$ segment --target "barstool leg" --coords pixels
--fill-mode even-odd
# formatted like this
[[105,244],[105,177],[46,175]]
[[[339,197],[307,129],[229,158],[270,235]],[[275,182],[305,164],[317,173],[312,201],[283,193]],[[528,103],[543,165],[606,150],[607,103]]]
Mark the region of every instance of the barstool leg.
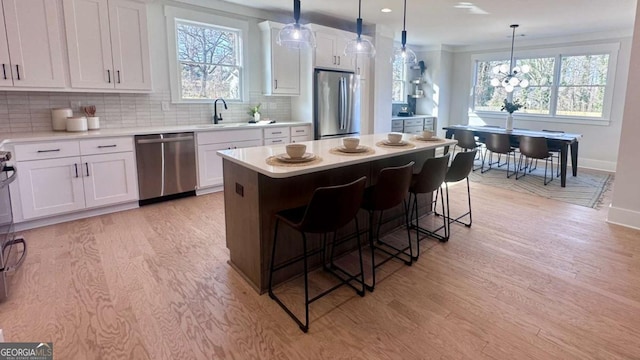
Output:
[[420,242],[420,238],[418,216],[418,211],[417,194],[413,194],[414,198],[413,207],[413,209],[415,213],[415,217],[416,237],[416,256],[412,258],[414,259],[412,260],[417,261],[419,257],[420,253],[420,248],[419,244]]
[[442,204],[442,213],[447,215],[443,216],[444,222],[444,231],[445,233],[444,238],[440,239],[440,242],[447,242],[449,239],[450,227],[450,223],[449,221],[450,217],[449,208],[450,210],[449,199],[448,189],[448,185],[445,181],[446,195],[446,208],[445,210],[444,198],[444,194],[441,186],[439,189],[440,193],[440,194],[443,199]]
[[272,289],[272,283],[273,277],[275,256],[276,248],[276,244],[278,232],[279,220],[280,219],[276,218],[275,229],[275,233],[273,242],[272,253],[270,261],[269,286],[268,291],[270,298],[274,299],[276,297],[275,296]]
[[[469,177],[466,178],[467,186],[468,197],[469,213],[469,223],[467,224],[465,224],[465,226],[470,227],[472,226],[472,216],[471,203],[470,190],[470,186]],[[508,159],[508,154],[507,157]]]
[[369,210],[369,243],[371,250],[371,261],[372,281],[372,285],[366,285],[367,290],[373,292],[375,285],[376,281],[375,274],[375,248],[373,238],[373,226],[374,212]]
[[411,240],[410,227],[409,222],[409,218],[408,205],[406,199],[402,201],[405,208],[405,224],[407,231],[408,240],[408,244],[410,259],[408,263],[404,263],[410,266],[412,265],[413,258],[413,254]]
[[303,248],[304,278],[305,300],[305,325],[300,325],[301,330],[306,333],[308,332],[309,318],[309,307],[310,301],[309,303],[308,280],[308,272],[307,249],[307,240],[306,235],[302,232],[303,244]]
[[[362,285],[362,290],[357,294],[363,297],[365,296],[365,285],[363,260],[362,253],[362,248],[360,238],[359,230],[359,226],[357,216],[353,219],[355,220],[356,232],[356,238],[358,246],[359,260],[360,270],[360,274],[361,278],[360,281]],[[374,270],[374,277],[375,275],[375,268]]]

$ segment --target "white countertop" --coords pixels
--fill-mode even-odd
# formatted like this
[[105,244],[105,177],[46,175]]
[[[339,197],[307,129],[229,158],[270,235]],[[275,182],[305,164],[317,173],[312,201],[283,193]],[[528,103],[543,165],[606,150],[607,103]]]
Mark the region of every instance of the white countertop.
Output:
[[178,132],[197,132],[208,131],[237,130],[259,128],[283,126],[310,125],[312,123],[304,122],[276,122],[278,123],[266,124],[232,123],[216,124],[183,125],[127,128],[105,129],[78,132],[53,131],[26,133],[21,133],[7,134],[7,138],[0,138],[0,146],[11,143],[15,143],[39,141],[66,140],[74,140],[92,138],[139,135]]
[[427,142],[414,140],[415,135],[409,134],[403,134],[403,140],[409,141],[416,146],[412,148],[401,147],[395,148],[376,146],[376,143],[387,138],[387,133],[382,134],[364,135],[359,136],[360,140],[360,145],[364,145],[374,149],[375,153],[368,155],[358,155],[350,154],[338,155],[330,153],[331,149],[342,145],[342,138],[338,138],[303,142],[299,143],[308,145],[306,151],[321,157],[323,159],[319,163],[313,162],[305,166],[272,166],[265,163],[268,157],[285,153],[285,145],[276,145],[226,150],[221,150],[217,152],[219,156],[272,178],[284,178],[316,172],[396,156],[400,154],[408,154],[455,144],[458,141],[448,139]]

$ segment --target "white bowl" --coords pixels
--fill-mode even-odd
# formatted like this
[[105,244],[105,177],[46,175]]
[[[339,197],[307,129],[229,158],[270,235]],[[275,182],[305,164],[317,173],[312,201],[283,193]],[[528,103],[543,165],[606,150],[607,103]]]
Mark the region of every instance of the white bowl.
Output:
[[388,141],[391,143],[399,143],[402,139],[403,135],[402,133],[398,133],[392,132],[393,133],[389,133],[387,137],[388,137]]
[[359,144],[360,138],[348,137],[347,138],[343,138],[343,146],[347,149],[348,149],[352,150],[357,148]]
[[433,131],[428,130],[424,130],[422,133],[422,138],[425,139],[429,139],[433,137]]
[[290,144],[286,145],[286,151],[287,153],[292,159],[301,158],[303,157],[306,151],[306,146],[305,144],[293,143],[294,144]]

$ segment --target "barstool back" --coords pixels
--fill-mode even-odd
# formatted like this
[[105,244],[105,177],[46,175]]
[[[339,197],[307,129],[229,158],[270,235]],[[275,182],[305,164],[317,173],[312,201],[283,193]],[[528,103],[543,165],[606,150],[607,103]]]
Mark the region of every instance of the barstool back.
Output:
[[457,153],[452,162],[446,174],[444,182],[455,182],[460,181],[468,177],[473,167],[474,160],[477,150],[472,151],[464,152]]
[[430,193],[438,189],[444,181],[447,172],[450,155],[447,154],[441,157],[431,158],[426,160],[419,174],[415,176],[410,187],[410,191],[414,193]]
[[390,167],[382,169],[379,174],[375,186],[371,188],[371,192],[367,191],[362,207],[368,210],[384,210],[392,208],[398,205],[406,198],[411,182],[414,162],[412,161],[406,165],[395,167]]
[[332,232],[348,224],[356,215],[361,205],[366,183],[366,177],[362,177],[352,182],[347,184],[335,186],[317,188],[314,192],[301,221],[297,227],[301,232],[316,233],[321,233]]

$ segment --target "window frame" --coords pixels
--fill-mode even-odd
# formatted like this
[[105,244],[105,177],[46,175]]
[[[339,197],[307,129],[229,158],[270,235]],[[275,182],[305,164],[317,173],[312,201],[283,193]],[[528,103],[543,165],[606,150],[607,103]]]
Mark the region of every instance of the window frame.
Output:
[[[515,50],[514,60],[547,57],[554,57],[555,59],[549,114],[514,113],[514,117],[523,120],[545,122],[599,125],[610,125],[616,69],[620,47],[620,42],[610,43],[600,44],[526,50]],[[587,117],[564,115],[557,115],[558,90],[560,86],[561,66],[562,58],[568,56],[603,55],[609,55],[609,60],[607,72],[607,82],[605,86],[605,91],[602,117]],[[494,52],[496,53],[472,54],[471,59],[471,88],[469,100],[469,116],[484,118],[504,118],[504,112],[500,111],[481,110],[475,111],[475,86],[477,79],[477,62],[482,61],[499,61],[510,57],[510,52]]]
[[182,98],[182,91],[180,65],[178,58],[177,39],[177,23],[180,21],[187,23],[200,24],[210,27],[237,31],[239,35],[238,64],[240,83],[240,99],[225,99],[226,101],[234,103],[246,103],[249,98],[249,82],[250,74],[247,66],[248,62],[246,55],[248,53],[249,24],[247,20],[240,19],[232,17],[226,17],[204,12],[196,12],[191,10],[173,7],[169,6],[165,6],[164,11],[165,14],[168,50],[171,102],[176,104],[203,103],[212,103],[216,99],[188,99]]

